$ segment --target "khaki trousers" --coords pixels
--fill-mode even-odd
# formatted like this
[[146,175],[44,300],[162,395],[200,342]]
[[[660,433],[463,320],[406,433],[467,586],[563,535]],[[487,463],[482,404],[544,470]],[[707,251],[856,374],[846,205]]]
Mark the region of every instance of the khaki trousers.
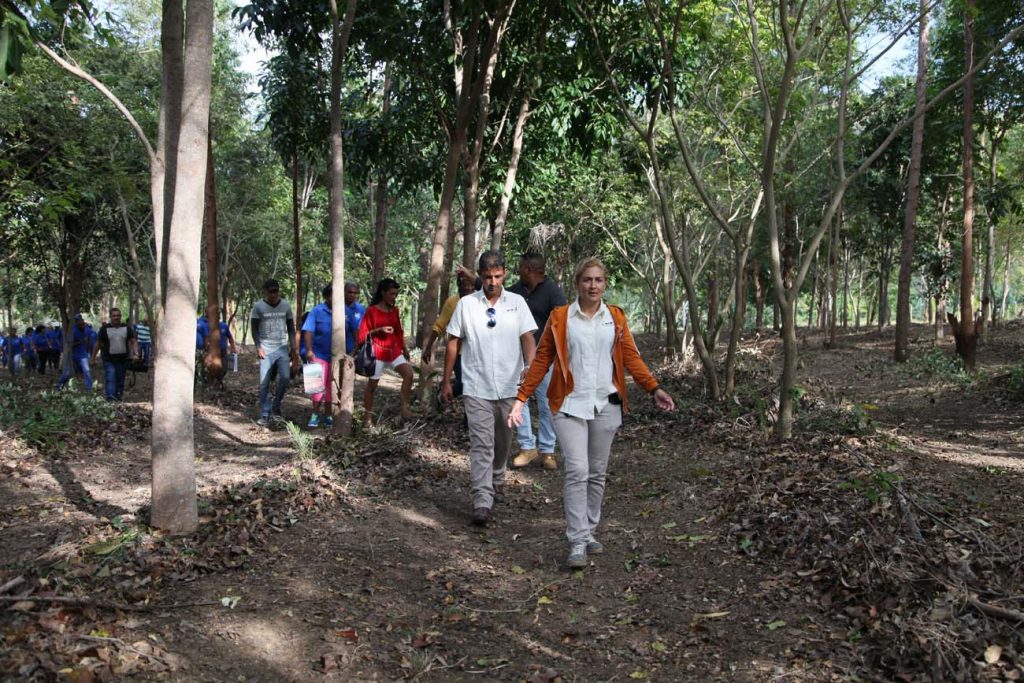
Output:
[[470,396],[463,397],[467,421],[470,444],[469,450],[473,508],[492,508],[494,503],[494,487],[504,483],[508,458],[513,440],[513,430],[507,426],[508,416],[515,399],[511,398],[495,400],[491,400]]

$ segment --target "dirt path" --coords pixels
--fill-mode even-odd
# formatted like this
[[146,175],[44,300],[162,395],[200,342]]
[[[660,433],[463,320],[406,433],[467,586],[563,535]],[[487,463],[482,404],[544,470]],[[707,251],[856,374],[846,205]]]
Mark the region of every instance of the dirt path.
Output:
[[[272,497],[259,492],[288,485],[299,464],[287,433],[255,428],[253,370],[246,365],[224,392],[204,398],[197,409],[198,466],[204,519],[217,530],[195,552],[221,552],[230,559],[218,570],[191,571],[146,593],[152,605],[141,613],[106,620],[104,630],[121,643],[149,643],[159,654],[161,666],[136,669],[139,681],[155,675],[181,681],[456,680],[842,680],[863,665],[850,612],[830,608],[832,593],[810,585],[819,569],[785,538],[754,533],[758,522],[738,514],[747,499],[771,506],[756,489],[756,463],[791,460],[790,449],[771,445],[749,429],[752,414],[711,415],[690,377],[669,384],[682,403],[676,415],[661,415],[642,404],[615,441],[601,538],[608,550],[581,573],[566,570],[560,475],[534,468],[513,473],[494,523],[484,531],[469,526],[468,468],[460,419],[451,414],[409,428],[417,442],[359,460],[337,475],[330,506],[308,505],[315,513],[286,512],[259,526],[229,526]],[[906,376],[886,361],[887,341],[868,334],[845,337],[839,350],[821,351],[810,339],[804,353],[806,388],[826,401],[858,403],[890,439],[906,479],[970,489],[991,518],[1020,515],[1022,418],[986,384],[964,390]],[[0,579],[24,571],[62,547],[82,549],[83,536],[117,515],[130,518],[148,498],[145,409],[142,401],[124,410],[140,424],[93,446],[60,454],[26,450],[4,454],[4,521],[0,541],[6,557],[36,558],[0,564]],[[1020,356],[1019,335],[1007,334],[986,355],[989,375]],[[304,423],[308,408],[300,392],[288,395],[285,417]],[[394,411],[396,382],[392,378],[378,395],[387,425]],[[9,612],[0,623],[12,641],[22,618]]]

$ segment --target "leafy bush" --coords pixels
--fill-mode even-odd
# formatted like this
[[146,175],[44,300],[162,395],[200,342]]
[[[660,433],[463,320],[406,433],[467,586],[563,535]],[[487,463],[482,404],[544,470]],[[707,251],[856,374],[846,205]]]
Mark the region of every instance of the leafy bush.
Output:
[[935,382],[965,385],[971,382],[972,378],[965,368],[961,358],[954,354],[950,354],[937,347],[933,347],[913,356],[904,364],[899,369],[904,376],[916,379],[925,379]]
[[10,384],[1,384],[0,389],[0,428],[13,432],[27,443],[37,447],[51,447],[61,442],[71,431],[73,427],[85,421],[100,422],[112,420],[115,416],[115,407],[98,395],[51,391],[38,392]]
[[1024,364],[1011,367],[1007,381],[1007,391],[1011,397],[1018,399],[1024,399]]

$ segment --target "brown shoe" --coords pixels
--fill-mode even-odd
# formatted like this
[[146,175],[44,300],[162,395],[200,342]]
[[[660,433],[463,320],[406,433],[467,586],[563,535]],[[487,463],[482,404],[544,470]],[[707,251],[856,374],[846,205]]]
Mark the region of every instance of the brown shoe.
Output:
[[504,484],[495,484],[494,487],[494,503],[496,504],[504,502]]
[[547,453],[543,454],[543,458],[542,465],[545,470],[557,470],[558,466],[557,459],[553,453]]
[[540,456],[536,449],[522,449],[513,460],[511,464],[511,468],[522,468],[529,465]]
[[472,524],[476,526],[486,526],[490,519],[491,515],[491,508],[479,507],[478,508],[474,508],[472,516]]

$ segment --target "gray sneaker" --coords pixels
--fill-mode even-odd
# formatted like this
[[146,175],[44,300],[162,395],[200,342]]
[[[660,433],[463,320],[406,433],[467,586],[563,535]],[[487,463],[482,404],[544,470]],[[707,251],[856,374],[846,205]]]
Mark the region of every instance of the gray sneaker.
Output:
[[263,414],[256,422],[257,425],[264,428],[269,426],[269,416]]
[[587,557],[587,545],[584,541],[579,543],[573,543],[566,562],[570,568],[584,568],[588,566]]
[[586,552],[589,554],[602,554],[604,551],[604,545],[595,538],[591,538],[586,544]]

